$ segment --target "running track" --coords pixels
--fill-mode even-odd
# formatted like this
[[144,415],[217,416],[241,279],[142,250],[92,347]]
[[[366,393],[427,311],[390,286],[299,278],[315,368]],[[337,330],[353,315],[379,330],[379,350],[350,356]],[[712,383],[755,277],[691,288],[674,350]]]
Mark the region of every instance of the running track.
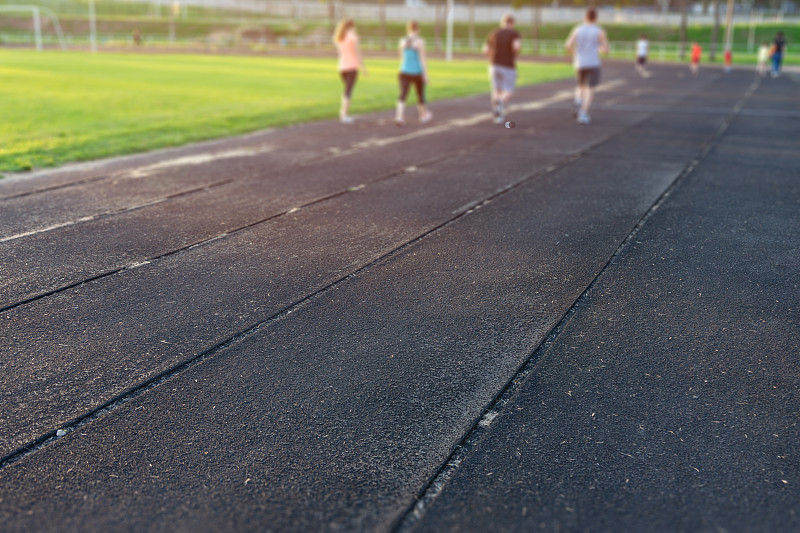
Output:
[[800,528],[800,276],[800,87],[796,75],[755,80],[751,72],[706,70],[695,80],[683,68],[656,66],[653,78],[639,79],[628,65],[607,67],[589,126],[579,126],[569,117],[571,81],[524,88],[514,98],[512,130],[490,124],[486,96],[434,103],[434,123],[395,128],[388,113],[370,115],[350,127],[324,122],[1,180],[0,186],[0,522],[2,531],[273,531],[787,530]]

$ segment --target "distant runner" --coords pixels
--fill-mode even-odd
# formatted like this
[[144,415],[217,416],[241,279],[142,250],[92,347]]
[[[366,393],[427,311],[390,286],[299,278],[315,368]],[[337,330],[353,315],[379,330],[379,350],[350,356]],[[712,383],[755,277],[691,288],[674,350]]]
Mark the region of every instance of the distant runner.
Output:
[[340,114],[340,122],[344,124],[353,124],[353,119],[349,114],[349,110],[352,92],[360,70],[366,73],[359,47],[359,39],[355,27],[355,22],[351,19],[343,19],[338,23],[333,39],[339,53],[339,72],[344,85],[344,91],[341,99]]
[[691,63],[690,67],[691,73],[696,77],[699,73],[699,64],[701,59],[702,53],[702,47],[697,42],[693,42],[691,50]]
[[767,41],[763,41],[760,47],[758,52],[757,63],[757,72],[760,76],[764,76],[767,71],[767,63],[769,59],[770,53],[770,48]]
[[577,84],[575,92],[575,112],[579,124],[589,124],[591,120],[588,113],[592,102],[594,88],[599,84],[601,69],[600,53],[606,53],[608,49],[607,37],[603,29],[596,24],[597,14],[595,8],[589,8],[586,13],[584,23],[574,28],[570,34],[565,44],[566,48],[573,57],[573,61],[577,77]]
[[773,67],[772,68],[772,77],[775,78],[780,75],[783,57],[786,46],[786,41],[782,32],[778,32],[774,38],[771,53]]
[[483,52],[490,59],[489,75],[491,87],[491,102],[494,120],[497,125],[505,121],[504,115],[506,106],[515,88],[517,78],[516,63],[516,58],[519,54],[521,49],[521,35],[514,29],[515,21],[513,15],[507,14],[501,20],[501,27],[491,32],[483,48]]
[[642,33],[636,43],[636,68],[638,73],[644,77],[648,76],[647,67],[647,61],[649,50],[649,43],[646,34]]
[[427,123],[432,119],[432,115],[426,108],[425,87],[427,83],[427,71],[425,51],[425,42],[419,35],[419,25],[417,21],[413,20],[407,23],[407,35],[400,40],[399,46],[401,57],[401,64],[399,76],[400,93],[396,108],[395,124],[401,126],[405,124],[404,115],[405,102],[412,83],[416,89],[419,117],[420,123]]

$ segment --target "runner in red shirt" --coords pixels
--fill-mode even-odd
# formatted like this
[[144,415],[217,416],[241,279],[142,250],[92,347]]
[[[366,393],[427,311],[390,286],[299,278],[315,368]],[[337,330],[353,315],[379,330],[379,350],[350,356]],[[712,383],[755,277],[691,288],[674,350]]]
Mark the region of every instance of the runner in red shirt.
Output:
[[691,50],[691,71],[693,75],[697,76],[699,72],[699,65],[702,53],[702,48],[697,42],[693,42]]

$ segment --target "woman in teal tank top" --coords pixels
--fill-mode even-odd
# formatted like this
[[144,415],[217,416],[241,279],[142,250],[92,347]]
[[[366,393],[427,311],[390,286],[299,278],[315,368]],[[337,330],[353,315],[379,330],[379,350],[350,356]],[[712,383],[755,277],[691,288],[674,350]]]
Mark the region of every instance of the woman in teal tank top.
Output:
[[428,123],[432,118],[432,114],[426,109],[425,92],[425,86],[427,82],[427,74],[424,43],[423,39],[419,37],[419,24],[413,20],[407,24],[407,34],[399,43],[401,62],[399,77],[400,89],[400,95],[396,107],[395,125],[401,126],[405,124],[404,115],[405,102],[411,85],[415,86],[418,103],[419,119],[421,123]]

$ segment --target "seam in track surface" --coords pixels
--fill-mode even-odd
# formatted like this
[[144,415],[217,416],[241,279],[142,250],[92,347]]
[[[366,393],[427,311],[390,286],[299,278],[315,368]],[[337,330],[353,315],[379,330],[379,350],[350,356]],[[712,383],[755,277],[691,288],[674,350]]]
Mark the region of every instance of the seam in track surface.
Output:
[[[648,115],[617,133],[605,135],[583,148],[550,165],[501,188],[473,204],[469,204],[450,218],[387,252],[370,262],[286,306],[269,316],[229,336],[203,351],[118,394],[101,405],[30,441],[0,459],[0,471],[49,445],[56,440],[86,425],[208,359],[226,348],[247,338],[263,327],[283,319],[351,279],[382,263],[387,261],[446,227],[515,189],[540,177],[554,172],[581,158],[586,153],[600,146],[630,128],[649,120],[652,116]],[[453,460],[448,460],[421,492],[416,502],[404,515],[398,526],[403,530],[406,519],[417,514],[417,507],[424,501],[432,501],[452,474],[448,469]],[[158,256],[162,258],[173,255],[295,211],[299,208],[293,208],[225,234],[204,240],[193,245]],[[494,407],[517,378],[519,373],[531,361],[532,354],[490,404],[487,413]],[[146,264],[141,262],[70,285],[72,287]],[[353,187],[313,201],[301,207],[306,207],[361,189]],[[462,449],[481,423],[479,419],[456,447],[451,459]],[[371,184],[406,173],[404,168],[369,182]],[[465,151],[461,149],[427,160],[424,164],[429,165],[452,154]],[[3,308],[1,312],[45,296],[38,297]],[[559,327],[564,321],[563,317],[546,338],[560,331]],[[433,490],[441,476],[447,476],[439,488]],[[720,131],[704,152],[703,156],[722,132]],[[69,287],[47,293],[54,294]],[[481,146],[487,146],[486,142],[481,142]],[[618,254],[619,248],[610,261]],[[574,303],[567,315],[574,308]]]
[[201,192],[204,192],[234,182],[233,178],[224,180],[174,193],[142,203],[115,210],[98,213],[94,215],[90,215],[70,221],[59,223],[46,227],[0,238],[0,243],[8,242],[13,240],[36,235],[50,231],[102,219],[108,218],[135,211]]
[[734,118],[740,114],[743,106],[759,86],[760,79],[756,78],[729,112],[713,137],[703,145],[697,155],[693,158],[642,216],[595,277],[551,329],[540,343],[531,350],[529,355],[520,365],[517,370],[484,409],[481,416],[476,420],[456,445],[443,464],[418,494],[415,500],[395,522],[391,528],[394,533],[409,533],[424,516],[428,509],[442,492],[447,484],[467,457],[476,450],[487,435],[494,419],[502,414],[503,409],[513,398],[533,372],[536,365],[553,343],[557,341],[562,332],[589,296],[599,280],[629,246],[647,222],[685,178],[691,174],[720,140],[729,127]]
[[[101,279],[200,247],[214,241],[234,235],[259,225],[298,211],[362,189],[367,185],[375,184],[437,163],[455,154],[464,153],[477,146],[486,146],[486,143],[477,144],[435,156],[413,166],[391,171],[363,184],[334,192],[291,208],[284,209],[274,214],[183,246],[157,255],[145,258],[130,264],[102,272],[84,279],[76,281],[4,306],[0,308],[0,313],[28,304],[40,299],[51,296],[87,283]],[[55,227],[51,229],[70,226],[79,223],[108,217],[154,205],[186,195],[205,190],[230,183],[235,180],[226,180],[202,188],[184,192],[159,200],[107,214],[90,217]],[[7,241],[13,238],[0,239],[0,243]],[[39,232],[30,232],[34,234]]]

